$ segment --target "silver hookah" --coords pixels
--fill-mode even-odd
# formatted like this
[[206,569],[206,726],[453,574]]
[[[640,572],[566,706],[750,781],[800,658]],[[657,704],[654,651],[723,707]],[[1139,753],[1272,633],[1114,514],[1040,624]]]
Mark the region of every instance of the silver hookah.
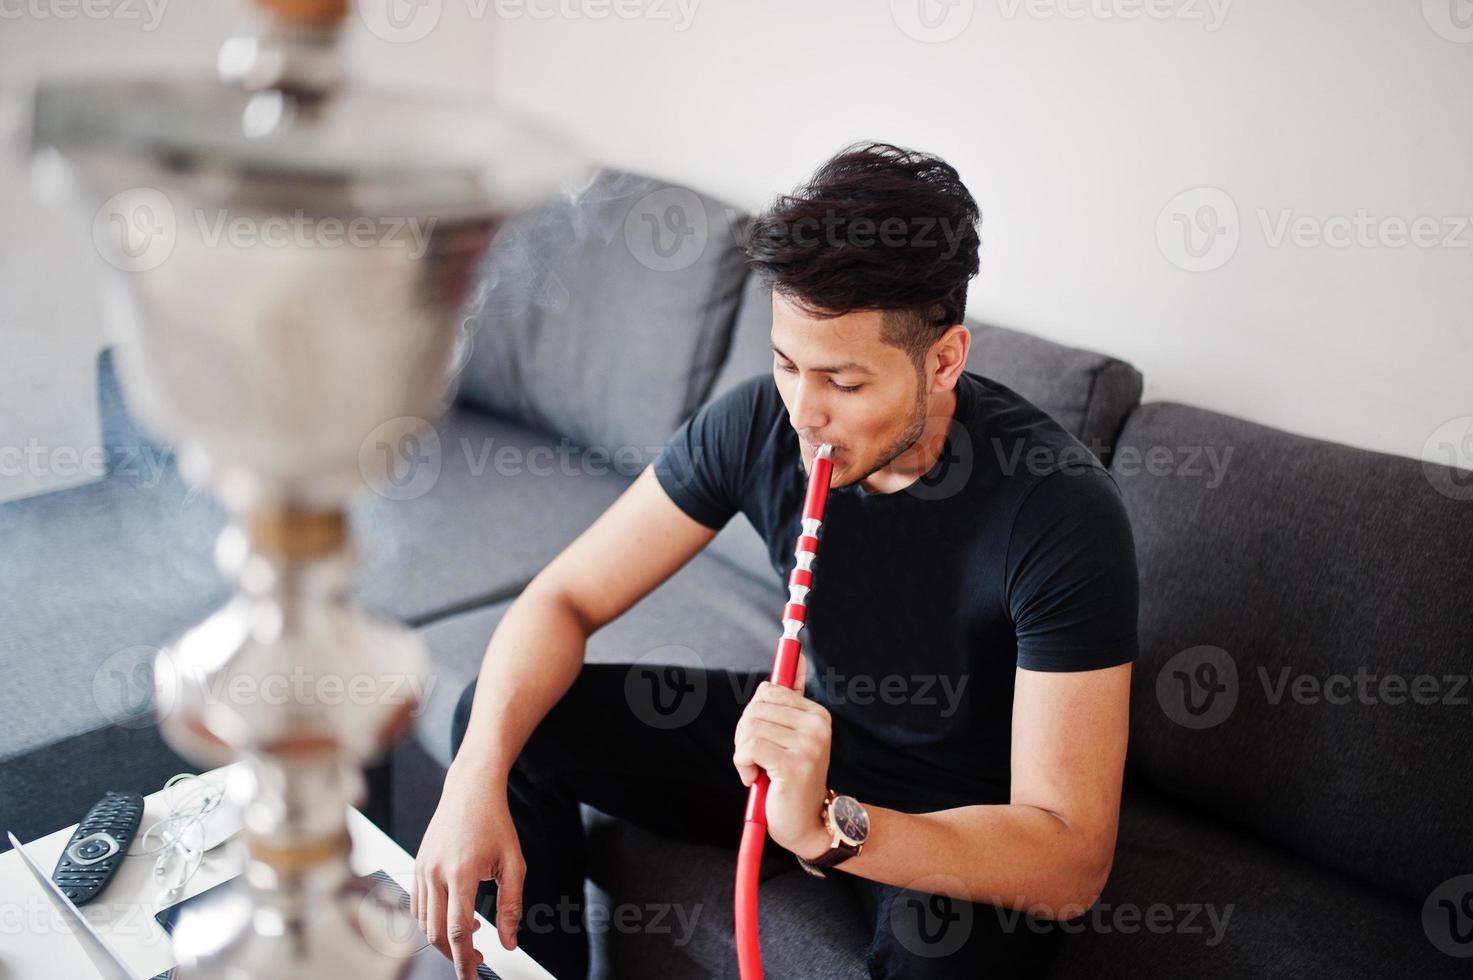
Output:
[[[242,812],[247,867],[220,898],[179,917],[173,948],[183,978],[398,978],[417,944],[408,913],[350,871],[347,809],[364,799],[363,768],[406,732],[417,710],[408,678],[428,673],[428,657],[413,632],[355,609],[345,598],[354,564],[347,504],[363,483],[386,477],[394,462],[383,453],[359,452],[369,434],[391,445],[440,413],[447,400],[459,313],[479,258],[502,221],[585,175],[580,158],[557,142],[480,105],[362,90],[344,72],[337,45],[350,0],[256,0],[253,31],[224,41],[215,78],[40,82],[29,110],[26,146],[41,193],[94,216],[94,236],[107,262],[106,313],[128,402],[151,433],[177,446],[184,476],[213,493],[231,516],[215,550],[218,564],[235,585],[231,600],[160,654],[155,664],[156,705],[165,739],[204,767],[245,760],[231,792]],[[307,237],[272,241],[218,236],[222,221],[257,228],[308,228]],[[333,246],[325,232],[355,224],[374,233]],[[417,244],[392,229],[423,230]]]

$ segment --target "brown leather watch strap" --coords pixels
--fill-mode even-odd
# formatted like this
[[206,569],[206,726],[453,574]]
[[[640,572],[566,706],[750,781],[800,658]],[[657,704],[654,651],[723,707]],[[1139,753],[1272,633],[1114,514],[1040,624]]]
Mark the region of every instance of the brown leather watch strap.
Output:
[[861,851],[859,847],[840,841],[822,854],[807,863],[815,867],[822,868],[832,867],[856,855]]

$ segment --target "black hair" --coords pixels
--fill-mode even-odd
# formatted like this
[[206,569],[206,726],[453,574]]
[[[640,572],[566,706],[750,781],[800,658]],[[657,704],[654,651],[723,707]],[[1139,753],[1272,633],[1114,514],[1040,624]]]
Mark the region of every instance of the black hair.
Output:
[[790,194],[781,195],[748,225],[746,251],[749,265],[775,290],[811,316],[830,318],[854,311],[875,310],[885,313],[882,340],[906,351],[917,365],[946,328],[963,320],[968,282],[979,270],[978,206],[954,168],[938,157],[884,143],[852,143],[821,166],[807,183]]

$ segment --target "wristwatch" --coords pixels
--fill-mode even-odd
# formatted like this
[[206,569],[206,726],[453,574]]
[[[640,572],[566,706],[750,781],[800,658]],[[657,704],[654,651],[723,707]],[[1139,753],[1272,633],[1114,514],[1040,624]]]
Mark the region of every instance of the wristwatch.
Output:
[[827,876],[819,869],[833,867],[850,858],[860,854],[870,832],[869,815],[863,806],[852,796],[838,794],[832,789],[828,789],[821,810],[821,817],[831,836],[830,848],[811,861],[798,857],[799,864],[809,873],[820,878]]

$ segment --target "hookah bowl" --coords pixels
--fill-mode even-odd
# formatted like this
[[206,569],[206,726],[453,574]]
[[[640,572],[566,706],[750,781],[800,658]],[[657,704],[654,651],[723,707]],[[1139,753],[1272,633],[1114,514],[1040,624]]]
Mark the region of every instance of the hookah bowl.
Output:
[[405,911],[351,873],[347,809],[364,798],[363,765],[381,757],[412,722],[430,661],[412,632],[354,608],[346,598],[355,560],[346,506],[363,483],[388,476],[392,455],[362,450],[369,435],[389,445],[440,414],[449,397],[457,319],[479,257],[502,221],[586,176],[582,158],[561,143],[481,105],[360,88],[348,79],[337,49],[348,0],[257,0],[250,31],[224,41],[215,77],[38,82],[23,126],[35,184],[44,197],[93,217],[94,240],[106,261],[105,310],[127,398],[150,433],[177,446],[183,475],[216,496],[230,516],[215,557],[235,588],[228,602],[159,655],[154,669],[156,706],[167,742],[206,767],[244,760],[228,788],[243,813],[246,869],[216,900],[184,911],[173,933],[180,977],[389,978],[402,976],[417,930]]

